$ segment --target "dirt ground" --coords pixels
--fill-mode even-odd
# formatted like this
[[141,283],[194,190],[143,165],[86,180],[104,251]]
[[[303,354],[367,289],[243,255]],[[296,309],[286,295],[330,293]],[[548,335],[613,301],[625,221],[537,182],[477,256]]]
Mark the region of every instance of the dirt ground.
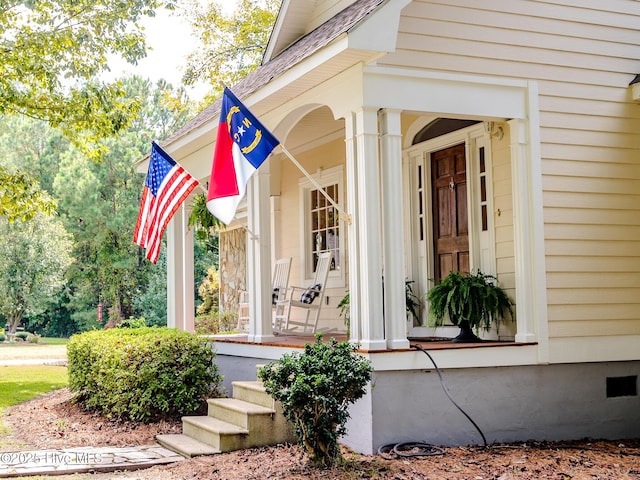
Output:
[[[171,465],[132,472],[68,476],[55,478],[100,480],[109,479],[175,480],[194,479],[255,480],[269,479],[318,480],[346,479],[425,480],[472,480],[553,479],[557,480],[640,479],[640,438],[634,440],[551,443],[533,442],[509,445],[494,445],[489,448],[469,447],[444,448],[440,455],[407,457],[388,460],[379,455],[365,456],[344,450],[345,464],[328,470],[320,470],[310,466],[301,450],[296,445],[283,445],[265,448],[258,448],[187,460]],[[71,402],[69,390],[63,389],[10,408],[2,421],[12,429],[11,437],[3,439],[4,450],[22,451],[30,449],[83,446],[127,446],[153,443],[155,434],[181,432],[181,427],[178,421],[141,425],[125,422],[115,422],[98,415],[86,412]]]

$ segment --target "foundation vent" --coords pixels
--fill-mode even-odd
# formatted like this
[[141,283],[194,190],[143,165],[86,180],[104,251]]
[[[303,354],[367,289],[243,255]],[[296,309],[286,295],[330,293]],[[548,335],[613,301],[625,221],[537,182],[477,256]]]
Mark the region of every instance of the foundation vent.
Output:
[[638,378],[637,374],[632,376],[614,377],[606,377],[606,394],[607,398],[630,396],[638,396]]

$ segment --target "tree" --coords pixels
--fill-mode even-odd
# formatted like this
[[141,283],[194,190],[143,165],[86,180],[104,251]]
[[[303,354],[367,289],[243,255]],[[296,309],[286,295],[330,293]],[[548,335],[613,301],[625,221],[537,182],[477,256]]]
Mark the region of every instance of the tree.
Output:
[[199,38],[201,46],[188,56],[183,80],[188,86],[199,81],[204,81],[211,85],[212,91],[208,100],[218,96],[222,90],[219,81],[232,86],[260,65],[281,0],[241,0],[237,2],[235,10],[230,14],[225,14],[220,0],[210,0],[206,5],[196,0],[188,0],[184,5],[181,12],[191,24],[194,34]]
[[12,223],[17,220],[27,221],[32,219],[39,211],[50,215],[55,209],[55,202],[46,192],[42,191],[37,180],[23,172],[11,172],[0,166],[0,217],[6,217],[9,222]]
[[99,302],[103,304],[110,324],[117,324],[122,320],[138,314],[157,324],[164,319],[156,315],[157,307],[147,308],[135,299],[141,296],[148,300],[166,279],[156,278],[150,283],[153,268],[144,258],[144,253],[132,242],[144,178],[143,174],[136,172],[135,164],[150,148],[150,141],[142,133],[161,139],[186,120],[189,106],[183,89],[173,89],[171,85],[161,81],[154,85],[149,81],[136,76],[121,80],[129,94],[138,98],[144,107],[139,118],[122,133],[105,141],[109,149],[99,164],[71,148],[61,156],[59,171],[54,183],[54,192],[59,201],[60,211],[76,243],[75,256],[77,260],[70,270],[70,304],[75,322],[83,329],[97,327],[95,309]]
[[[143,30],[139,23],[141,18],[154,15],[155,10],[162,7],[175,8],[175,0],[42,0],[2,2],[0,14],[0,115],[18,114],[42,120],[59,129],[86,153],[98,157],[105,152],[105,146],[98,144],[99,140],[119,132],[130,124],[141,106],[136,99],[128,97],[121,82],[105,83],[99,79],[100,74],[108,70],[108,56],[116,56],[134,64],[147,53]],[[0,215],[11,220],[32,218],[37,211],[51,212],[55,205],[38,190],[30,176],[0,168]]]
[[21,115],[6,115],[0,117],[0,165],[12,171],[18,171],[28,175],[39,183],[39,187],[50,194],[52,190],[53,181],[58,172],[58,164],[61,153],[70,148],[70,141],[63,136],[61,131],[52,127],[44,121],[34,119]]
[[46,308],[47,304],[58,292],[64,282],[64,274],[72,260],[70,254],[72,247],[71,238],[57,217],[39,214],[36,221],[16,221],[12,223],[4,222],[0,223],[0,312],[7,320],[9,333],[14,333],[24,314],[38,314]]
[[166,249],[162,249],[157,264],[149,269],[146,285],[142,285],[140,291],[133,296],[134,315],[144,318],[148,326],[167,326],[167,272]]
[[88,138],[101,138],[116,133],[129,124],[139,105],[134,99],[127,98],[120,82],[104,83],[99,80],[99,75],[108,70],[108,55],[118,56],[133,64],[146,55],[146,48],[143,30],[139,23],[143,16],[154,16],[154,11],[162,6],[173,7],[173,0],[121,0],[117,2],[110,0],[35,0],[31,1],[14,1],[0,9],[0,48],[3,54],[0,63],[0,114],[21,114],[44,120],[74,136],[82,132],[91,132]]
[[50,214],[55,211],[56,203],[50,195],[52,182],[57,170],[56,164],[59,154],[59,148],[68,148],[68,142],[61,138],[60,133],[48,126],[45,122],[18,115],[0,116],[0,155],[0,217],[6,217],[11,223],[17,219],[30,220],[39,212]]

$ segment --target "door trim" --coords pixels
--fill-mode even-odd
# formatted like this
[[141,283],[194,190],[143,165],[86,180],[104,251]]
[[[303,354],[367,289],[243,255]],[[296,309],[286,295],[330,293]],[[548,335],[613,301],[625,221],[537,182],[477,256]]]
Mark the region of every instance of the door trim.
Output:
[[[431,153],[463,143],[465,147],[465,154],[467,174],[467,207],[469,227],[469,263],[472,271],[480,268],[484,273],[496,274],[495,243],[493,214],[493,190],[490,172],[487,185],[488,232],[482,239],[479,234],[482,221],[476,199],[480,198],[480,186],[478,162],[478,152],[480,147],[485,148],[485,163],[487,171],[491,172],[491,163],[490,139],[484,125],[480,123],[412,146],[404,150],[403,157],[405,164],[405,178],[407,207],[405,216],[406,248],[406,275],[409,280],[413,280],[414,292],[424,301],[424,294],[432,285],[429,279],[434,276],[433,217],[433,207],[431,185]],[[409,337],[422,336],[452,336],[455,327],[431,328],[426,326],[428,309],[424,304],[421,315],[422,325],[415,327],[411,321],[408,326]],[[424,195],[423,236],[420,240],[420,225],[415,220],[419,213],[419,207],[417,199],[418,179],[415,170],[419,165],[422,169]]]

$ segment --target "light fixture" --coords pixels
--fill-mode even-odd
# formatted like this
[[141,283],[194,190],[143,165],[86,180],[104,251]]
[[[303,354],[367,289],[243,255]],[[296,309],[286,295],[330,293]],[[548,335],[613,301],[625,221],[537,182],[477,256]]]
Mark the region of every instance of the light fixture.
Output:
[[489,122],[484,122],[486,131],[489,135],[490,137],[494,137],[498,139],[498,140],[502,140],[504,133],[502,126],[497,126],[494,131],[495,124],[496,126],[495,122],[491,121]]

